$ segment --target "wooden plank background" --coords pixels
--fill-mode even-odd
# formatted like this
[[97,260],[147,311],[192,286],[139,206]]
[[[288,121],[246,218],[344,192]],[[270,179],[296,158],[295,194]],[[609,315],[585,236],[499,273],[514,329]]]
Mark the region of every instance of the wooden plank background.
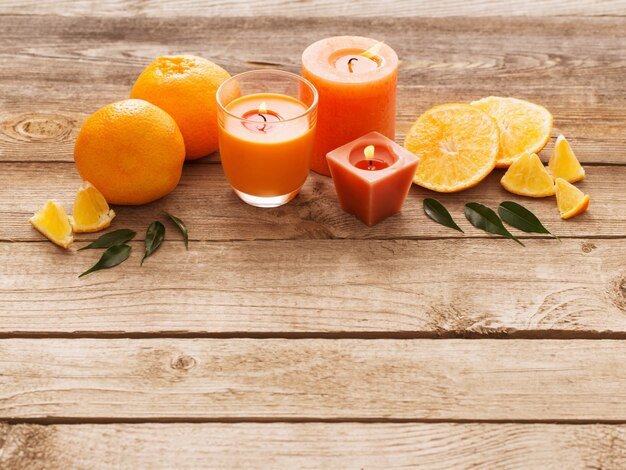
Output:
[[[579,468],[623,469],[626,465],[626,173],[626,1],[422,1],[218,2],[4,0],[0,6],[0,418],[0,469],[259,467],[320,468]],[[557,134],[565,133],[589,173],[581,188],[592,195],[589,213],[569,222],[560,221],[553,199],[533,200],[515,197],[499,187],[500,170],[476,188],[456,195],[438,195],[466,231],[464,236],[426,220],[420,202],[434,193],[413,187],[402,213],[370,229],[338,209],[331,180],[313,174],[294,203],[274,210],[257,210],[240,203],[228,188],[216,155],[186,166],[180,186],[168,198],[140,208],[118,208],[114,228],[129,227],[139,231],[130,260],[118,268],[80,279],[76,276],[97,259],[99,252],[60,251],[25,223],[33,210],[51,196],[70,207],[79,179],[72,162],[72,145],[84,119],[101,106],[127,97],[135,77],[157,55],[186,52],[208,57],[234,73],[260,67],[299,71],[301,51],[314,40],[336,34],[362,34],[386,40],[400,55],[397,138],[400,143],[415,117],[432,105],[498,94],[529,99],[547,106],[555,116],[554,137],[540,156],[546,162]],[[464,203],[475,199],[493,207],[508,198],[530,207],[563,241],[524,234],[525,248],[472,229],[461,214]],[[171,225],[163,248],[139,268],[144,228],[166,210],[184,219],[192,233],[189,252]]]
[[135,419],[160,420],[227,419],[239,421],[272,420],[317,420],[498,421],[625,422],[626,412],[626,342],[609,340],[456,340],[243,339],[73,339],[69,348],[67,339],[7,339],[0,341],[0,355],[3,359],[3,374],[0,380],[0,419],[52,420],[56,418],[96,420]]
[[160,17],[183,16],[246,16],[333,17],[337,16],[368,17],[390,16],[395,17],[432,16],[439,17],[462,16],[480,17],[493,15],[516,16],[551,16],[574,15],[586,16],[603,15],[626,15],[626,5],[624,0],[529,0],[522,2],[495,0],[442,0],[435,2],[424,0],[388,0],[384,1],[366,0],[350,0],[346,1],[328,0],[311,1],[267,0],[260,2],[253,2],[246,0],[225,0],[208,2],[201,0],[170,1],[160,0],[111,0],[104,2],[61,0],[4,0],[0,9],[0,14],[22,14],[26,11],[37,14],[49,14],[73,16],[87,15],[100,16],[151,16]]
[[174,468],[195,470],[207,466],[223,468],[258,468],[262,462],[275,468],[405,468],[419,467],[446,470],[457,468],[506,468],[524,470],[531,468],[554,469],[594,468],[617,469],[626,467],[626,454],[620,451],[626,443],[626,426],[605,424],[579,425],[492,423],[202,423],[152,424],[13,425],[0,425],[0,441],[4,441],[4,452],[0,454],[0,464],[8,468],[27,468],[31,470],[46,470],[50,468],[94,468],[112,470],[121,468]]

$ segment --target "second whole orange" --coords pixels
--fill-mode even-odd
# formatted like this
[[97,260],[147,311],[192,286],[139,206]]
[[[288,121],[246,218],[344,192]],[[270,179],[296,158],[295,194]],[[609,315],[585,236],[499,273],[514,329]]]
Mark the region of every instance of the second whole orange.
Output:
[[82,178],[92,183],[110,204],[133,205],[145,204],[160,198],[172,191],[177,185],[181,176],[185,157],[185,149],[182,135],[174,119],[161,109],[143,100],[129,99],[105,106],[90,116],[83,125],[76,140],[74,151],[75,163]]
[[218,134],[216,92],[219,87],[230,75],[222,68],[207,59],[191,55],[182,56],[167,56],[159,57],[142,72],[136,81],[131,92],[131,98],[143,99],[163,109],[175,119],[182,133],[185,143],[187,160],[195,160],[218,150]]

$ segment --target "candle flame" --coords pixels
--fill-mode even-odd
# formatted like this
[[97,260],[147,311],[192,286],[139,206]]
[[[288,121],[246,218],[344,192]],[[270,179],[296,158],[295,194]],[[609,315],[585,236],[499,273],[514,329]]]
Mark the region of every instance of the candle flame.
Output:
[[364,155],[366,159],[366,160],[370,161],[374,159],[375,149],[374,145],[368,145],[364,150]]
[[361,53],[360,55],[365,57],[369,59],[373,59],[377,56],[380,51],[381,47],[382,49],[383,42],[380,41],[367,50]]
[[267,106],[265,101],[263,101],[259,106],[258,114],[267,114]]

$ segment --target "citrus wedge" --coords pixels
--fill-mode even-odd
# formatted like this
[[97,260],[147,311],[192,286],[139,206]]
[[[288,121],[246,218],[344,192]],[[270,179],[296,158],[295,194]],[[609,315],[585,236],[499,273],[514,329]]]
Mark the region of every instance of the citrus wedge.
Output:
[[530,154],[524,153],[515,160],[508,169],[501,180],[502,186],[508,191],[514,194],[531,197],[543,197],[555,195],[554,181],[542,163],[538,156],[534,153]]
[[585,178],[585,171],[574,154],[569,143],[563,135],[559,135],[556,141],[548,166],[550,172],[554,178],[561,178],[571,183],[579,181]]
[[498,167],[508,167],[523,153],[537,153],[544,147],[550,138],[552,130],[553,118],[550,112],[543,107],[530,102],[514,98],[491,96],[471,103],[471,105],[478,107],[494,118],[498,124],[500,132],[500,149],[496,165]]
[[90,183],[85,181],[81,185],[77,193],[74,204],[73,214],[69,219],[74,231],[78,233],[83,232],[96,232],[105,228],[109,227],[112,220],[115,216],[115,212],[111,210],[104,196]]
[[478,108],[465,104],[452,103],[434,107],[427,111],[418,118],[406,136],[404,146],[421,159],[414,178],[414,183],[432,190],[442,192],[454,192],[469,188],[477,184],[489,174],[495,166],[499,143],[498,129],[494,120]]
[[33,226],[51,241],[59,246],[67,249],[69,245],[73,242],[72,229],[69,222],[68,217],[63,207],[57,201],[50,200],[45,203],[43,207],[32,216],[29,221]]
[[556,193],[557,203],[562,219],[569,219],[587,210],[590,200],[590,196],[585,194],[579,189],[562,178],[556,178]]

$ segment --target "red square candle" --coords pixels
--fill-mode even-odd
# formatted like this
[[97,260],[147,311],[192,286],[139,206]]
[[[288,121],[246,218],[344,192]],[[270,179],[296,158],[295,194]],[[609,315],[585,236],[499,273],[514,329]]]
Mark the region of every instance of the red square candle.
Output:
[[366,224],[370,226],[400,211],[411,185],[419,159],[413,154],[378,132],[371,132],[328,153],[327,160],[340,204],[343,210],[354,215]]

